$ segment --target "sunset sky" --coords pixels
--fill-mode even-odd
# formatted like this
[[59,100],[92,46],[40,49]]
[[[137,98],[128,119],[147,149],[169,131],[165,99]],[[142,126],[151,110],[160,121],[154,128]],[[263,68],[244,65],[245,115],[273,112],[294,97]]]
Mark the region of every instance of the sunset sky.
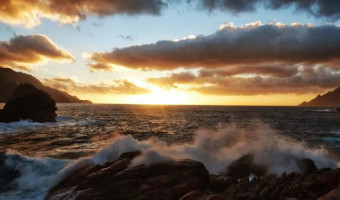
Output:
[[241,105],[296,105],[317,95],[340,86],[340,1],[335,0],[206,0],[35,0],[0,0],[0,66],[7,67],[33,75],[46,85],[65,91],[82,99],[87,99],[97,103],[178,104]]

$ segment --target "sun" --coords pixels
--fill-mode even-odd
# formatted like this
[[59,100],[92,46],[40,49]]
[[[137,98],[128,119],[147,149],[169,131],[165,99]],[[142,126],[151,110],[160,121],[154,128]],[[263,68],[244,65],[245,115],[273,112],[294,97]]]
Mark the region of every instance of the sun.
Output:
[[139,104],[160,105],[180,105],[187,104],[188,102],[188,96],[186,93],[182,91],[178,91],[174,89],[168,90],[166,90],[158,88],[153,88],[151,94],[139,95],[134,96],[129,99],[128,102],[132,104]]

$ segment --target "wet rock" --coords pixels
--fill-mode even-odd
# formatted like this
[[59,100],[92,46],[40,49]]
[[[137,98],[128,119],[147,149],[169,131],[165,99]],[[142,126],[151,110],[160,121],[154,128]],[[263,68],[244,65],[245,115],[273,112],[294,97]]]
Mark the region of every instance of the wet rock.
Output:
[[317,169],[313,160],[309,159],[301,159],[296,161],[299,168],[303,174],[308,174],[312,172],[317,170]]
[[231,177],[222,176],[214,175],[210,175],[209,188],[212,191],[216,192],[220,192],[225,191],[228,187],[237,183],[237,180]]
[[265,172],[267,171],[265,167],[263,166],[257,165],[259,164],[254,163],[254,155],[252,154],[246,154],[233,162],[230,166],[227,167],[226,171],[226,175],[238,179],[246,177],[249,177],[250,174],[253,174],[257,176],[262,176],[267,173]]
[[180,199],[181,197],[187,199],[192,199],[207,187],[209,183],[209,176],[208,172],[202,163],[193,160],[171,161],[156,164],[149,166],[142,165],[131,167],[129,165],[133,155],[138,156],[137,153],[123,155],[116,161],[100,165],[92,166],[81,170],[82,173],[68,177],[53,189],[51,189],[46,199],[67,199],[71,198],[76,199],[129,199]]
[[46,93],[38,89],[34,86],[30,84],[20,84],[16,89],[11,99],[7,101],[5,106],[4,106],[3,110],[0,110],[0,122],[12,122],[22,120],[30,120],[36,122],[55,122],[56,114],[56,110],[57,110],[55,101]]
[[14,188],[13,182],[15,179],[21,175],[19,171],[18,170],[8,166],[6,163],[6,159],[7,157],[5,152],[0,152],[0,193],[9,191]]
[[178,200],[194,200],[198,199],[201,195],[201,191],[197,190],[193,191],[192,191],[188,193],[187,193]]
[[318,200],[340,200],[340,187],[338,186],[337,188],[332,190],[325,195],[317,199]]
[[[130,161],[141,154],[138,152],[130,152],[122,154],[118,160],[100,165],[89,166],[82,168],[71,174],[50,191],[46,199],[62,200],[71,199],[79,200],[84,199],[105,200],[110,199],[169,199],[192,200],[221,200],[225,199],[232,200],[270,200],[274,199],[283,200],[308,199],[331,200],[335,200],[339,199],[340,169],[314,170],[304,174],[298,173],[283,174],[279,176],[269,174],[259,177],[255,177],[250,181],[247,176],[237,180],[236,178],[220,175],[209,175],[203,164],[192,160],[170,161],[156,164],[149,166],[142,165],[130,167]],[[304,160],[303,163],[311,164],[311,161]]]

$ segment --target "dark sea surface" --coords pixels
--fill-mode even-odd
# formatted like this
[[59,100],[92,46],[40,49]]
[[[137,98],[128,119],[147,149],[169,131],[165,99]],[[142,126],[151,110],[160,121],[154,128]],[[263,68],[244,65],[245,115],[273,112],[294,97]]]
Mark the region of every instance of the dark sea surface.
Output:
[[[325,148],[334,159],[340,149],[340,113],[331,108],[286,107],[218,106],[161,106],[139,105],[113,105],[81,104],[58,104],[57,123],[34,123],[27,121],[23,121],[6,124],[0,122],[0,151],[3,152],[0,157],[0,176],[6,177],[6,186],[0,186],[0,199],[43,199],[57,173],[74,160],[87,156],[91,156],[108,145],[119,135],[130,135],[139,140],[146,140],[154,136],[169,145],[174,145],[191,143],[196,132],[206,130],[217,133],[220,128],[233,126],[235,131],[251,132],[265,126],[272,130],[275,134],[284,136],[298,142],[302,142],[311,148]],[[21,175],[13,176],[7,171],[19,170]]]

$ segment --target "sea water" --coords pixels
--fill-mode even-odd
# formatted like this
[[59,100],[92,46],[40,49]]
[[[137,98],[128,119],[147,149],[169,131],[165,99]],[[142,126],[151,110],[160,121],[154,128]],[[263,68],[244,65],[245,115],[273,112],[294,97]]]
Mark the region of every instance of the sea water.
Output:
[[81,104],[58,104],[57,123],[36,123],[25,120],[11,123],[0,123],[0,184],[0,199],[43,199],[50,188],[65,176],[83,165],[104,163],[115,159],[123,152],[135,150],[141,151],[143,155],[132,161],[132,165],[149,164],[169,160],[189,158],[203,162],[211,174],[217,174],[223,171],[232,161],[249,152],[255,154],[255,161],[267,164],[271,172],[276,174],[297,171],[295,159],[307,157],[313,159],[318,167],[337,167],[337,153],[340,148],[340,114],[331,108],[285,107],[193,106],[114,105]]

